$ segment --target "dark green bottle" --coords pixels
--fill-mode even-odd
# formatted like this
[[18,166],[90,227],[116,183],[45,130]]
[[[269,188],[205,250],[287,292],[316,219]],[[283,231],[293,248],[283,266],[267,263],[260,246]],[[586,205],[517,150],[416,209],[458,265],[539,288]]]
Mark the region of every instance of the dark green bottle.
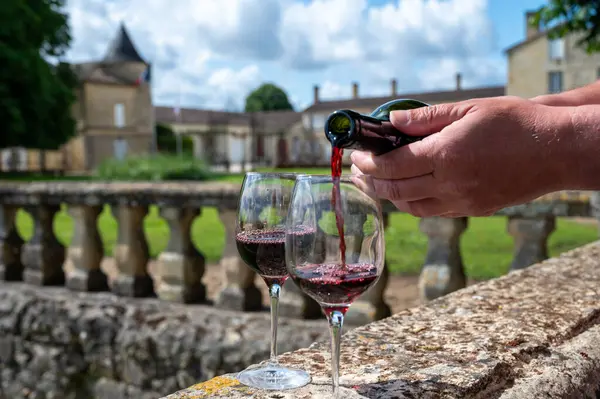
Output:
[[375,155],[381,155],[402,146],[422,139],[422,137],[415,137],[407,135],[396,129],[390,122],[390,111],[405,110],[428,106],[430,105],[417,100],[407,99],[399,99],[390,101],[380,106],[367,116],[348,109],[338,110],[329,115],[325,124],[325,134],[333,147],[371,152]]

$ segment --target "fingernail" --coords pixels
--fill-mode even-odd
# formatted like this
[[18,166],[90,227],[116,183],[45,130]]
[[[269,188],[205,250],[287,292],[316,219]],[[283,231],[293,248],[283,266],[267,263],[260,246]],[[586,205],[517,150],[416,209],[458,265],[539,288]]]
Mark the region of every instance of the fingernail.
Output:
[[390,121],[391,121],[393,125],[400,124],[405,124],[409,123],[408,112],[404,110],[395,110],[397,111],[392,111],[390,114]]
[[350,155],[351,160],[353,163],[361,160],[365,155],[359,151],[353,151]]

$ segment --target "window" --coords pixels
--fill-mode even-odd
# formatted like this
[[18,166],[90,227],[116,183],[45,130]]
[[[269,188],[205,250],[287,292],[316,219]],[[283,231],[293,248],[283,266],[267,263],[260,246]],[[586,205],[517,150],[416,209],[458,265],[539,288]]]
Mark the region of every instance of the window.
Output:
[[326,119],[324,114],[314,114],[313,117],[313,130],[323,130],[325,123],[325,119]]
[[549,60],[560,60],[564,58],[564,53],[565,49],[564,40],[563,38],[556,38],[558,39],[549,40],[548,45]]
[[120,103],[118,103],[114,105],[114,123],[115,127],[120,128],[126,127],[125,126],[125,109],[124,104]]
[[554,72],[549,72],[548,79],[548,92],[551,93],[558,93],[562,91],[563,89],[563,75],[561,71],[552,71]]
[[302,123],[304,128],[306,129],[310,129],[311,127],[311,115],[307,113],[306,113],[302,115]]

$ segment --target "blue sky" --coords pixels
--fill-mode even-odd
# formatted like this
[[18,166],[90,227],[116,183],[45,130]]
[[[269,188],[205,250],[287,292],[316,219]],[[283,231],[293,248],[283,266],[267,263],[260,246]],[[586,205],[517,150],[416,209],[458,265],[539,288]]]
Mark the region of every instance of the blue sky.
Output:
[[537,8],[546,2],[530,0],[176,0],[68,0],[74,44],[69,57],[74,61],[87,61],[101,58],[120,23],[124,21],[142,55],[154,65],[153,97],[156,104],[202,108],[240,110],[246,95],[263,82],[272,82],[284,88],[298,110],[312,103],[314,85],[319,85],[322,99],[350,97],[352,81],[358,82],[360,96],[389,95],[391,78],[398,79],[398,90],[405,93],[454,88],[456,72],[462,73],[465,87],[505,84],[506,64],[502,50],[524,38],[524,11]]

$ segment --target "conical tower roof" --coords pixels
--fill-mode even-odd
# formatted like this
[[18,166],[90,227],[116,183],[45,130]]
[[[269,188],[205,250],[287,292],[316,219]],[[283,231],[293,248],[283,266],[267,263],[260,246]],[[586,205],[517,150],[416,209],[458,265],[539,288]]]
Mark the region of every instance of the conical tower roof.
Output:
[[128,32],[123,23],[121,23],[118,33],[111,43],[105,56],[103,62],[107,63],[126,62],[145,62],[143,58],[139,54],[132,41]]

